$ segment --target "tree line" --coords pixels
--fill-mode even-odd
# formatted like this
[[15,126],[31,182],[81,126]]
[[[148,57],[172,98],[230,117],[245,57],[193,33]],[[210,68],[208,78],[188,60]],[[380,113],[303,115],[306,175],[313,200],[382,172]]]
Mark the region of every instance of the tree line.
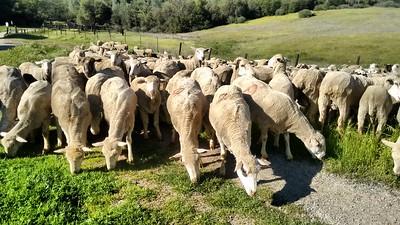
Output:
[[374,5],[400,7],[400,0],[0,0],[0,23],[4,24],[8,20],[19,26],[40,26],[47,21],[59,21],[83,26],[87,28],[92,28],[100,25],[121,30],[128,29],[137,31],[177,33],[198,30],[231,23],[240,23],[250,19],[271,15],[283,15],[288,13],[297,12],[304,9],[320,10],[355,7],[364,7]]

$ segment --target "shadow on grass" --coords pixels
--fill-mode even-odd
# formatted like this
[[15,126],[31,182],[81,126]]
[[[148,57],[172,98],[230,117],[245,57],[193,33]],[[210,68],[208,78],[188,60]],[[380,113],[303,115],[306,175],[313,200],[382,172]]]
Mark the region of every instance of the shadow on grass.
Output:
[[19,39],[36,40],[40,40],[47,39],[47,37],[41,35],[29,34],[17,33],[19,34],[10,34],[5,37],[5,38],[10,39]]

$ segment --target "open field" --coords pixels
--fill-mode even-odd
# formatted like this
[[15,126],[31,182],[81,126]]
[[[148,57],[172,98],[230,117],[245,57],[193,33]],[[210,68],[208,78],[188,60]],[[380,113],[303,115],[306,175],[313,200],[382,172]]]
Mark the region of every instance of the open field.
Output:
[[[301,207],[292,203],[279,207],[271,206],[275,193],[264,184],[251,199],[233,180],[220,177],[211,166],[203,168],[200,185],[191,185],[184,167],[178,163],[170,161],[167,157],[178,151],[179,145],[169,145],[168,141],[159,142],[155,140],[143,141],[141,136],[135,135],[134,148],[136,160],[134,165],[126,164],[122,158],[116,171],[106,172],[104,158],[100,152],[88,154],[83,164],[83,173],[71,177],[68,171],[68,164],[64,157],[53,155],[42,156],[31,152],[30,145],[22,149],[19,158],[8,159],[0,148],[0,208],[8,208],[0,212],[0,223],[9,224],[53,224],[68,223],[99,224],[283,224],[321,224],[319,220],[312,219]],[[334,63],[355,63],[356,57],[361,54],[361,63],[400,63],[400,9],[378,8],[341,10],[318,11],[316,17],[300,19],[295,14],[257,19],[241,24],[228,25],[197,32],[176,35],[127,33],[126,40],[130,47],[157,48],[157,38],[160,51],[166,50],[174,54],[178,53],[179,42],[183,42],[183,55],[191,54],[190,46],[208,46],[213,48],[213,54],[230,59],[248,54],[249,58],[265,58],[279,52],[293,59],[300,52],[302,62],[313,63],[324,65]],[[358,134],[353,124],[349,125],[342,136],[335,131],[333,122],[324,132],[327,142],[327,156],[320,171],[334,173],[363,182],[379,182],[399,191],[400,179],[392,174],[393,162],[389,151],[372,133]],[[25,44],[6,51],[0,51],[0,64],[16,66],[23,62],[65,55],[76,45],[86,45],[99,39],[106,41],[110,39],[108,32],[102,32],[97,35],[69,31],[65,34],[50,32],[11,36],[7,39]],[[305,159],[316,164],[299,141],[292,137],[291,142],[295,161]],[[394,126],[386,129],[381,137],[395,141],[400,134],[399,126],[393,121]],[[125,37],[120,34],[113,33],[111,39],[125,43]],[[257,154],[258,144],[251,147]],[[267,147],[272,152],[272,142]],[[284,157],[283,148],[279,157]]]

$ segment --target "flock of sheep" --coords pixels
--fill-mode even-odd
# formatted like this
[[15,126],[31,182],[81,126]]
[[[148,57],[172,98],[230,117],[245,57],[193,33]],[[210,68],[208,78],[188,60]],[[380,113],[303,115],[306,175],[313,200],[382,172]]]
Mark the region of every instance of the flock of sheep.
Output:
[[[289,141],[289,132],[300,139],[314,158],[322,159],[325,155],[326,144],[324,136],[318,131],[324,124],[329,110],[339,109],[338,129],[342,130],[350,112],[358,107],[358,131],[362,132],[366,115],[378,120],[377,132],[380,133],[394,104],[400,101],[400,66],[394,64],[390,72],[381,70],[373,63],[368,70],[356,65],[344,66],[339,70],[333,65],[326,68],[310,65],[287,66],[287,59],[279,54],[268,59],[251,61],[241,57],[229,62],[213,58],[205,61],[205,54],[210,49],[194,48],[194,55],[185,59],[172,57],[166,53],[156,55],[150,50],[134,49],[128,53],[128,46],[120,43],[99,41],[86,49],[77,46],[68,56],[33,63],[29,62],[23,63],[18,68],[0,66],[0,97],[2,114],[0,124],[1,142],[8,156],[15,156],[18,150],[36,129],[41,128],[44,141],[43,153],[49,152],[49,127],[51,119],[56,117],[58,153],[65,153],[72,174],[79,172],[86,151],[91,151],[87,142],[88,129],[94,135],[98,135],[102,129],[100,125],[103,119],[109,124],[108,135],[102,142],[90,144],[94,146],[101,146],[109,170],[114,168],[123,149],[128,148],[128,162],[134,162],[132,135],[136,116],[140,115],[143,126],[142,138],[148,138],[149,113],[153,115],[153,127],[158,138],[163,139],[159,126],[160,120],[173,125],[171,142],[179,135],[180,151],[175,157],[181,159],[193,184],[200,179],[200,153],[207,150],[198,148],[198,136],[203,128],[208,135],[211,150],[218,140],[221,150],[221,163],[220,172],[224,175],[227,149],[237,158],[235,170],[247,193],[254,196],[257,185],[257,174],[267,158],[266,145],[268,134],[274,134],[274,146],[278,147],[280,133],[284,136],[287,160],[292,158]],[[260,131],[261,153],[263,159],[258,159],[250,152],[252,124],[256,124]],[[400,176],[400,144],[381,140],[393,149],[394,173]],[[62,132],[67,140],[65,146]]]

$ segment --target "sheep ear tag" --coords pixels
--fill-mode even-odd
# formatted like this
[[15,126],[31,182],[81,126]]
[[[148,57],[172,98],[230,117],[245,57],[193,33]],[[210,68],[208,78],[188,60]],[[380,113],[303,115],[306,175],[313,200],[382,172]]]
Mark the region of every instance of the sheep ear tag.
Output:
[[120,141],[116,144],[120,147],[124,147],[128,145],[126,142],[122,142]]
[[0,132],[0,136],[3,137],[5,137],[7,134],[7,132]]

